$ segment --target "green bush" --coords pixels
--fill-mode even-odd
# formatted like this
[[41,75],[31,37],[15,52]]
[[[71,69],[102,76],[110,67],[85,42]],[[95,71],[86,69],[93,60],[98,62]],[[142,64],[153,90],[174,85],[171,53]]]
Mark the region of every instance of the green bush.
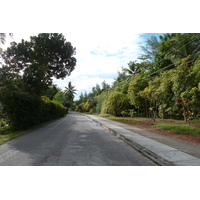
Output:
[[96,107],[94,107],[90,109],[89,112],[90,114],[95,113],[96,113]]
[[102,114],[110,114],[114,116],[120,116],[122,111],[127,109],[130,106],[129,101],[126,94],[125,94],[121,92],[114,92],[110,93],[107,99],[103,102],[102,109]]

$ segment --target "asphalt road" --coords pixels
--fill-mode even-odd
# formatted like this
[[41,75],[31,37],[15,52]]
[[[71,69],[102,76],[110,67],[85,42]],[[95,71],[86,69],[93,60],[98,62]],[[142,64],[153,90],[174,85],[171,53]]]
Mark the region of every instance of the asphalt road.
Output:
[[155,164],[130,147],[125,143],[110,134],[101,127],[87,117],[76,113],[70,113],[65,117],[45,126],[14,139],[0,146],[0,165],[3,166],[151,166]]

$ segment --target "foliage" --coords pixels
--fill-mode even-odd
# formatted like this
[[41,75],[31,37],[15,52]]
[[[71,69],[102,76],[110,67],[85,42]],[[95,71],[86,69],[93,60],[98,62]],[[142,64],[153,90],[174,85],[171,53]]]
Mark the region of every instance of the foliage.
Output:
[[97,103],[96,107],[96,111],[97,113],[101,113],[103,102],[106,101],[108,94],[109,96],[109,91],[105,92],[103,92],[95,98]]
[[105,100],[102,106],[102,110],[101,112],[105,114],[105,113],[110,114],[114,116],[118,116],[122,114],[120,113],[125,109],[123,108],[128,108],[130,106],[127,96],[122,93],[123,92],[119,92],[113,91],[115,92],[111,92],[106,101]]
[[66,42],[66,40],[62,34],[52,33],[44,33],[31,37],[29,42],[23,40],[19,43],[13,42],[9,48],[1,53],[4,63],[0,70],[0,101],[3,105],[3,112],[8,119],[8,123],[15,129],[26,129],[34,125],[50,120],[63,116],[67,113],[67,109],[62,105],[66,105],[66,98],[61,90],[56,85],[52,85],[53,78],[64,78],[70,75],[76,64],[76,60],[73,56],[75,53],[75,49],[70,42]]
[[39,97],[35,95],[32,95],[26,92],[21,91],[17,86],[11,85],[9,85],[5,87],[2,87],[0,93],[1,93],[0,100],[2,102],[3,106],[3,110],[7,115],[9,119],[9,123],[13,129],[20,130],[29,128],[34,125],[50,120],[60,117],[64,116],[67,112],[66,108],[52,101],[47,98],[43,100]]
[[7,71],[7,76],[18,76],[18,79],[22,79],[24,83],[24,89],[27,91],[39,96],[48,86],[52,84],[52,78],[64,78],[68,75],[73,71],[76,64],[76,60],[73,56],[75,52],[75,48],[71,44],[70,42],[67,42],[62,34],[52,33],[43,33],[36,36],[30,37],[30,42],[22,40],[20,44],[15,42],[11,43],[11,47],[7,48],[7,50],[2,53],[2,57],[5,63],[4,67],[4,71]]
[[143,77],[139,74],[140,75],[136,75],[132,77],[129,84],[128,93],[128,97],[130,101],[131,104],[137,107],[143,106],[145,104],[145,100],[144,95],[143,97],[140,93],[140,91],[143,91],[148,85],[148,80],[144,77]]
[[158,48],[160,44],[157,38],[158,37],[152,36],[146,40],[146,44],[145,46],[141,46],[141,48],[143,52],[143,53],[139,58],[139,59],[144,60],[146,60],[150,62],[153,62],[155,58],[156,53],[158,52]]
[[7,141],[19,136],[26,133],[26,131],[15,131],[8,127],[1,128],[0,126],[0,145],[6,142]]
[[61,105],[65,105],[66,99],[64,93],[61,91],[59,91],[54,95],[53,100],[53,101]]
[[[160,117],[165,118],[176,118],[183,119],[186,121],[195,119],[200,117],[200,33],[168,33],[162,35],[158,38],[154,37],[147,39],[146,45],[142,47],[143,53],[138,59],[140,61],[130,61],[127,67],[122,67],[121,72],[118,72],[118,76],[112,85],[108,86],[105,91],[98,85],[92,89],[92,92],[84,95],[82,94],[77,102],[77,110],[88,110],[89,102],[92,100],[96,100],[96,104],[95,108],[97,113],[128,116],[142,116],[151,117],[155,120]],[[127,103],[122,103],[127,101]]]
[[60,88],[57,87],[57,85],[51,85],[49,86],[48,86],[47,90],[44,91],[41,96],[45,96],[49,98],[51,100],[53,100],[54,96],[59,92],[62,92]]
[[72,86],[71,82],[69,82],[67,87],[65,87],[64,96],[65,94],[66,100],[66,105],[67,107],[71,107],[73,103],[74,95],[75,93],[76,95],[76,90],[74,86]]

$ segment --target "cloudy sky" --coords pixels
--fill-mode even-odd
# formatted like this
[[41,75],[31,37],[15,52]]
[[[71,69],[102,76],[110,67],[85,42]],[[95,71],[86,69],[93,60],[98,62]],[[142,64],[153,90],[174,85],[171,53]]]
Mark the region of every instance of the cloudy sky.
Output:
[[[20,42],[22,38],[26,40],[33,34],[48,32],[62,32],[68,42],[69,40],[76,49],[77,66],[70,76],[62,80],[56,80],[53,82],[63,89],[71,81],[78,91],[76,96],[76,100],[82,91],[90,92],[92,87],[97,84],[101,84],[104,80],[108,83],[111,84],[117,76],[118,71],[120,71],[122,66],[126,67],[128,62],[136,60],[141,52],[140,46],[144,44],[145,40],[153,33],[180,32],[180,27],[187,19],[182,16],[182,20],[179,20],[179,27],[173,15],[165,14],[165,10],[155,6],[158,5],[158,1],[152,1],[140,0],[140,2],[128,0],[118,0],[114,1],[108,0],[103,0],[99,1],[89,0],[79,1],[81,0],[65,1],[58,0],[56,1],[35,1],[31,4],[25,3],[26,8],[19,8],[19,2],[23,3],[27,1],[13,1],[11,6],[10,2],[4,3],[6,8],[9,8],[9,12],[16,14],[5,22],[2,22],[3,26],[7,27],[6,32],[14,32],[14,40]],[[165,9],[170,9],[170,13],[177,11],[175,5],[179,3],[168,1],[169,5],[165,5]],[[187,4],[182,3],[182,12],[184,13]],[[170,2],[173,3],[173,7],[170,7]],[[3,15],[8,13],[3,10]],[[12,29],[10,25],[12,23]]]

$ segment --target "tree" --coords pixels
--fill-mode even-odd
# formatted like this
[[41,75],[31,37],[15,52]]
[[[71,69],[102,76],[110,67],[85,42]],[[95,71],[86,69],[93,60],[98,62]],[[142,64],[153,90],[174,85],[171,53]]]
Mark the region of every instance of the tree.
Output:
[[112,91],[103,103],[102,108],[102,113],[105,114],[105,113],[110,114],[115,116],[119,116],[123,110],[125,110],[130,107],[129,101],[127,97],[128,96],[122,93],[123,92]]
[[143,52],[143,53],[139,58],[139,59],[144,60],[151,62],[153,62],[155,58],[155,56],[158,50],[159,44],[159,42],[157,38],[158,37],[152,36],[146,40],[146,46],[141,46],[141,48]]
[[128,68],[122,68],[122,72],[128,76],[128,77],[132,77],[130,76],[138,74],[141,72],[142,72],[141,64],[136,62],[137,61],[130,61],[128,64]]
[[110,88],[109,84],[106,83],[105,80],[101,83],[102,87],[102,91],[101,89],[100,93],[104,91],[111,89]]
[[36,36],[32,36],[30,42],[22,40],[20,43],[13,42],[9,48],[1,54],[5,63],[4,67],[8,68],[9,73],[20,75],[22,74],[21,78],[26,85],[25,90],[37,95],[41,95],[42,92],[48,88],[48,86],[52,84],[53,77],[58,78],[64,78],[70,75],[74,68],[76,64],[76,60],[73,56],[75,53],[75,49],[70,42],[67,42],[62,34],[52,33],[43,33]]
[[75,95],[77,90],[76,91],[75,86],[72,86],[71,82],[69,82],[67,87],[65,87],[65,89],[64,93],[67,101],[67,105],[70,107],[73,103],[74,95]]
[[189,63],[190,62],[194,62],[198,57],[200,53],[200,34],[198,33],[173,33],[171,34],[164,34],[166,35],[160,37],[161,40],[160,45],[158,51],[160,55],[164,54],[164,57],[162,57],[166,60],[170,60],[175,66],[178,64],[180,64],[182,59],[188,58]]
[[147,87],[142,91],[140,93],[144,98],[148,99],[149,104],[149,108],[147,108],[150,112],[152,116],[153,117],[157,116],[157,111],[159,111],[159,115],[164,119],[164,114],[166,113],[171,114],[174,108],[175,101],[174,96],[174,94],[172,90],[173,84],[173,82],[172,77],[177,73],[173,70],[167,70],[169,71],[165,71],[158,76],[155,76],[152,80],[148,82],[148,87]]
[[54,84],[55,85],[51,85],[47,87],[49,88],[43,92],[42,95],[42,96],[46,96],[47,97],[51,100],[53,100],[54,96],[59,92],[61,92],[61,90],[58,86]]
[[64,105],[66,100],[64,93],[62,91],[58,91],[60,92],[57,92],[53,98],[53,101],[56,102],[61,105]]

